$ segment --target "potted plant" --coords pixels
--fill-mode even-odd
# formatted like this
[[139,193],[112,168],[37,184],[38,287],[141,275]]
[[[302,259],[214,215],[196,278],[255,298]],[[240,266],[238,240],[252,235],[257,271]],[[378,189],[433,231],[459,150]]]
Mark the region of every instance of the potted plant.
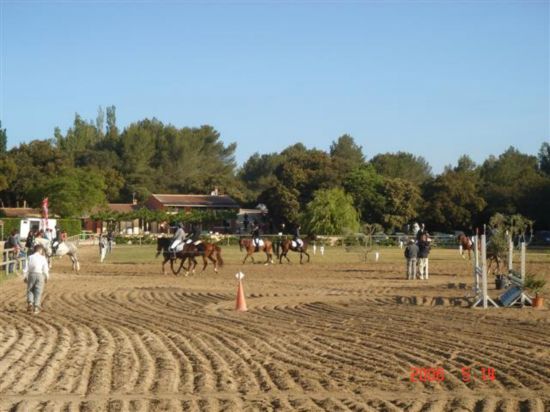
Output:
[[546,280],[528,274],[525,279],[524,283],[524,287],[529,290],[536,294],[533,300],[533,308],[542,308],[544,304],[542,296],[539,296],[539,292],[540,294],[544,288],[546,284]]

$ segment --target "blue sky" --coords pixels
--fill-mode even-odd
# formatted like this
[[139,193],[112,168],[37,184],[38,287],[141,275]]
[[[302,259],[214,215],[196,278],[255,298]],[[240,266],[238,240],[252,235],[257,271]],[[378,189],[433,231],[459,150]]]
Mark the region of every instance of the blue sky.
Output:
[[278,151],[296,142],[326,150],[341,134],[350,133],[363,148],[368,159],[378,153],[402,150],[426,157],[437,173],[465,152],[479,163],[490,154],[498,155],[511,145],[534,155],[550,137],[549,100],[549,2],[454,2],[448,1],[358,2],[253,1],[233,2],[130,2],[0,1],[0,23],[1,41],[0,120],[8,132],[8,147],[35,139],[50,138],[56,125],[64,131],[71,125],[76,112],[86,119],[95,119],[98,106],[116,105],[119,127],[150,116],[179,127],[210,124],[219,130],[224,142],[238,142],[236,161],[243,163],[251,154]]

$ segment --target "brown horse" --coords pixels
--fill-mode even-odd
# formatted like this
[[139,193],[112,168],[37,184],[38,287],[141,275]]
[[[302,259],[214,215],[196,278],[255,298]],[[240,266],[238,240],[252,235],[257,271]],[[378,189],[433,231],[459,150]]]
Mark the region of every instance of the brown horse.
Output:
[[[214,264],[214,271],[218,274],[218,268],[223,267],[224,262],[221,255],[221,248],[217,245],[212,243],[202,242],[197,245],[193,243],[186,244],[184,247],[183,252],[189,260],[189,265],[187,272],[191,271],[194,275],[197,264],[195,256],[202,256],[203,260],[203,267],[201,272],[204,272],[208,264],[207,258]],[[180,268],[183,266],[184,260],[182,260]]]
[[[210,259],[214,264],[214,269],[217,274],[218,270],[218,267],[222,267],[224,262],[221,256],[221,248],[215,244],[207,243],[202,243],[198,245],[191,244],[185,245],[183,250],[178,252],[174,255],[169,249],[172,239],[162,237],[157,239],[157,257],[163,252],[164,259],[162,266],[163,274],[166,274],[165,265],[169,260],[171,269],[174,275],[178,275],[184,266],[185,260],[189,259],[189,265],[185,269],[188,274],[191,269],[193,274],[197,263],[195,256],[202,256],[204,264],[202,271],[206,269],[208,263],[206,259]],[[176,271],[174,264],[179,258],[181,261],[179,267]]]
[[465,256],[464,254],[466,250],[468,253],[468,259],[471,260],[471,252],[473,249],[473,243],[471,239],[463,233],[462,233],[458,235],[457,239],[461,248],[461,255],[465,260]]
[[[184,262],[189,256],[185,254],[183,250],[176,253],[175,255],[169,250],[172,240],[171,238],[159,237],[157,240],[157,249],[156,258],[162,253],[164,258],[162,265],[162,270],[163,274],[166,274],[165,265],[170,260],[170,266],[172,271],[174,275],[178,275],[182,267]],[[181,259],[181,263],[179,269],[175,271],[174,264],[178,259]]]
[[[468,257],[471,261],[471,253],[474,247],[474,242],[468,237],[462,233],[457,236],[459,244],[462,248],[461,255],[465,260],[464,252],[468,250]],[[489,246],[486,251],[486,255],[488,263],[487,271],[489,272],[494,263],[496,263],[497,274],[500,270],[500,258],[496,252]],[[478,251],[482,250],[481,249],[481,242],[478,241]]]
[[273,247],[272,242],[268,239],[262,239],[263,245],[257,248],[252,239],[248,238],[241,238],[239,241],[239,245],[241,252],[244,248],[247,253],[243,260],[243,265],[249,257],[251,258],[253,263],[255,263],[253,253],[258,252],[263,252],[266,254],[267,258],[265,265],[268,265],[269,263],[273,263]]
[[281,265],[283,256],[290,264],[290,260],[286,254],[290,251],[300,253],[300,264],[304,263],[303,262],[303,255],[305,254],[307,257],[307,262],[310,263],[310,256],[307,252],[308,246],[308,240],[302,238],[303,246],[293,246],[293,240],[289,239],[285,239],[280,241],[277,247],[277,255],[279,259],[279,262]]

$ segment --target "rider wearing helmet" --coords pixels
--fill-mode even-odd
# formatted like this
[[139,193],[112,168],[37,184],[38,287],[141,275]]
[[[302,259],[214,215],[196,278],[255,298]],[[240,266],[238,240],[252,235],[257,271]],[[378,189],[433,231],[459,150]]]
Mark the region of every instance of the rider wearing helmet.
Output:
[[176,250],[177,246],[181,244],[184,240],[186,236],[184,229],[183,223],[179,222],[178,222],[176,231],[172,239],[172,241],[169,249],[172,253],[175,258]]
[[293,235],[293,241],[297,242],[296,243],[296,247],[297,249],[301,249],[303,245],[303,242],[300,237],[300,228],[301,228],[300,224],[295,225],[295,229]]
[[258,249],[260,245],[260,227],[256,219],[255,221],[254,219],[253,224],[251,230],[251,235],[253,240],[254,246],[255,244],[256,249]]

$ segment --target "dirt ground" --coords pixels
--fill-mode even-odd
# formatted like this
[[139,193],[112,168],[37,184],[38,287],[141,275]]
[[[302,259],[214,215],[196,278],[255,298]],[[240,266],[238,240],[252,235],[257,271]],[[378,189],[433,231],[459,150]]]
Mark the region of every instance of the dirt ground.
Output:
[[[299,265],[295,254],[291,265],[238,264],[241,255],[237,248],[224,248],[225,266],[218,275],[210,267],[206,273],[187,277],[162,274],[152,246],[120,246],[100,265],[95,247],[82,248],[80,275],[71,274],[68,258],[54,261],[52,280],[47,285],[43,311],[38,317],[25,313],[25,286],[19,278],[0,282],[0,411],[265,411],[550,411],[550,310],[517,309],[468,309],[468,298],[472,287],[470,262],[462,260],[456,251],[434,250],[430,262],[430,280],[405,281],[401,250],[381,250],[380,262],[362,261],[361,255],[330,248],[324,256],[313,256],[311,264]],[[540,273],[550,280],[550,254],[529,254],[528,272]],[[235,272],[245,272],[244,286],[249,310],[243,314],[234,310],[236,290]],[[443,368],[439,381],[424,378],[413,368]],[[464,382],[464,369],[469,367],[470,381]],[[498,296],[491,281],[491,296]]]

